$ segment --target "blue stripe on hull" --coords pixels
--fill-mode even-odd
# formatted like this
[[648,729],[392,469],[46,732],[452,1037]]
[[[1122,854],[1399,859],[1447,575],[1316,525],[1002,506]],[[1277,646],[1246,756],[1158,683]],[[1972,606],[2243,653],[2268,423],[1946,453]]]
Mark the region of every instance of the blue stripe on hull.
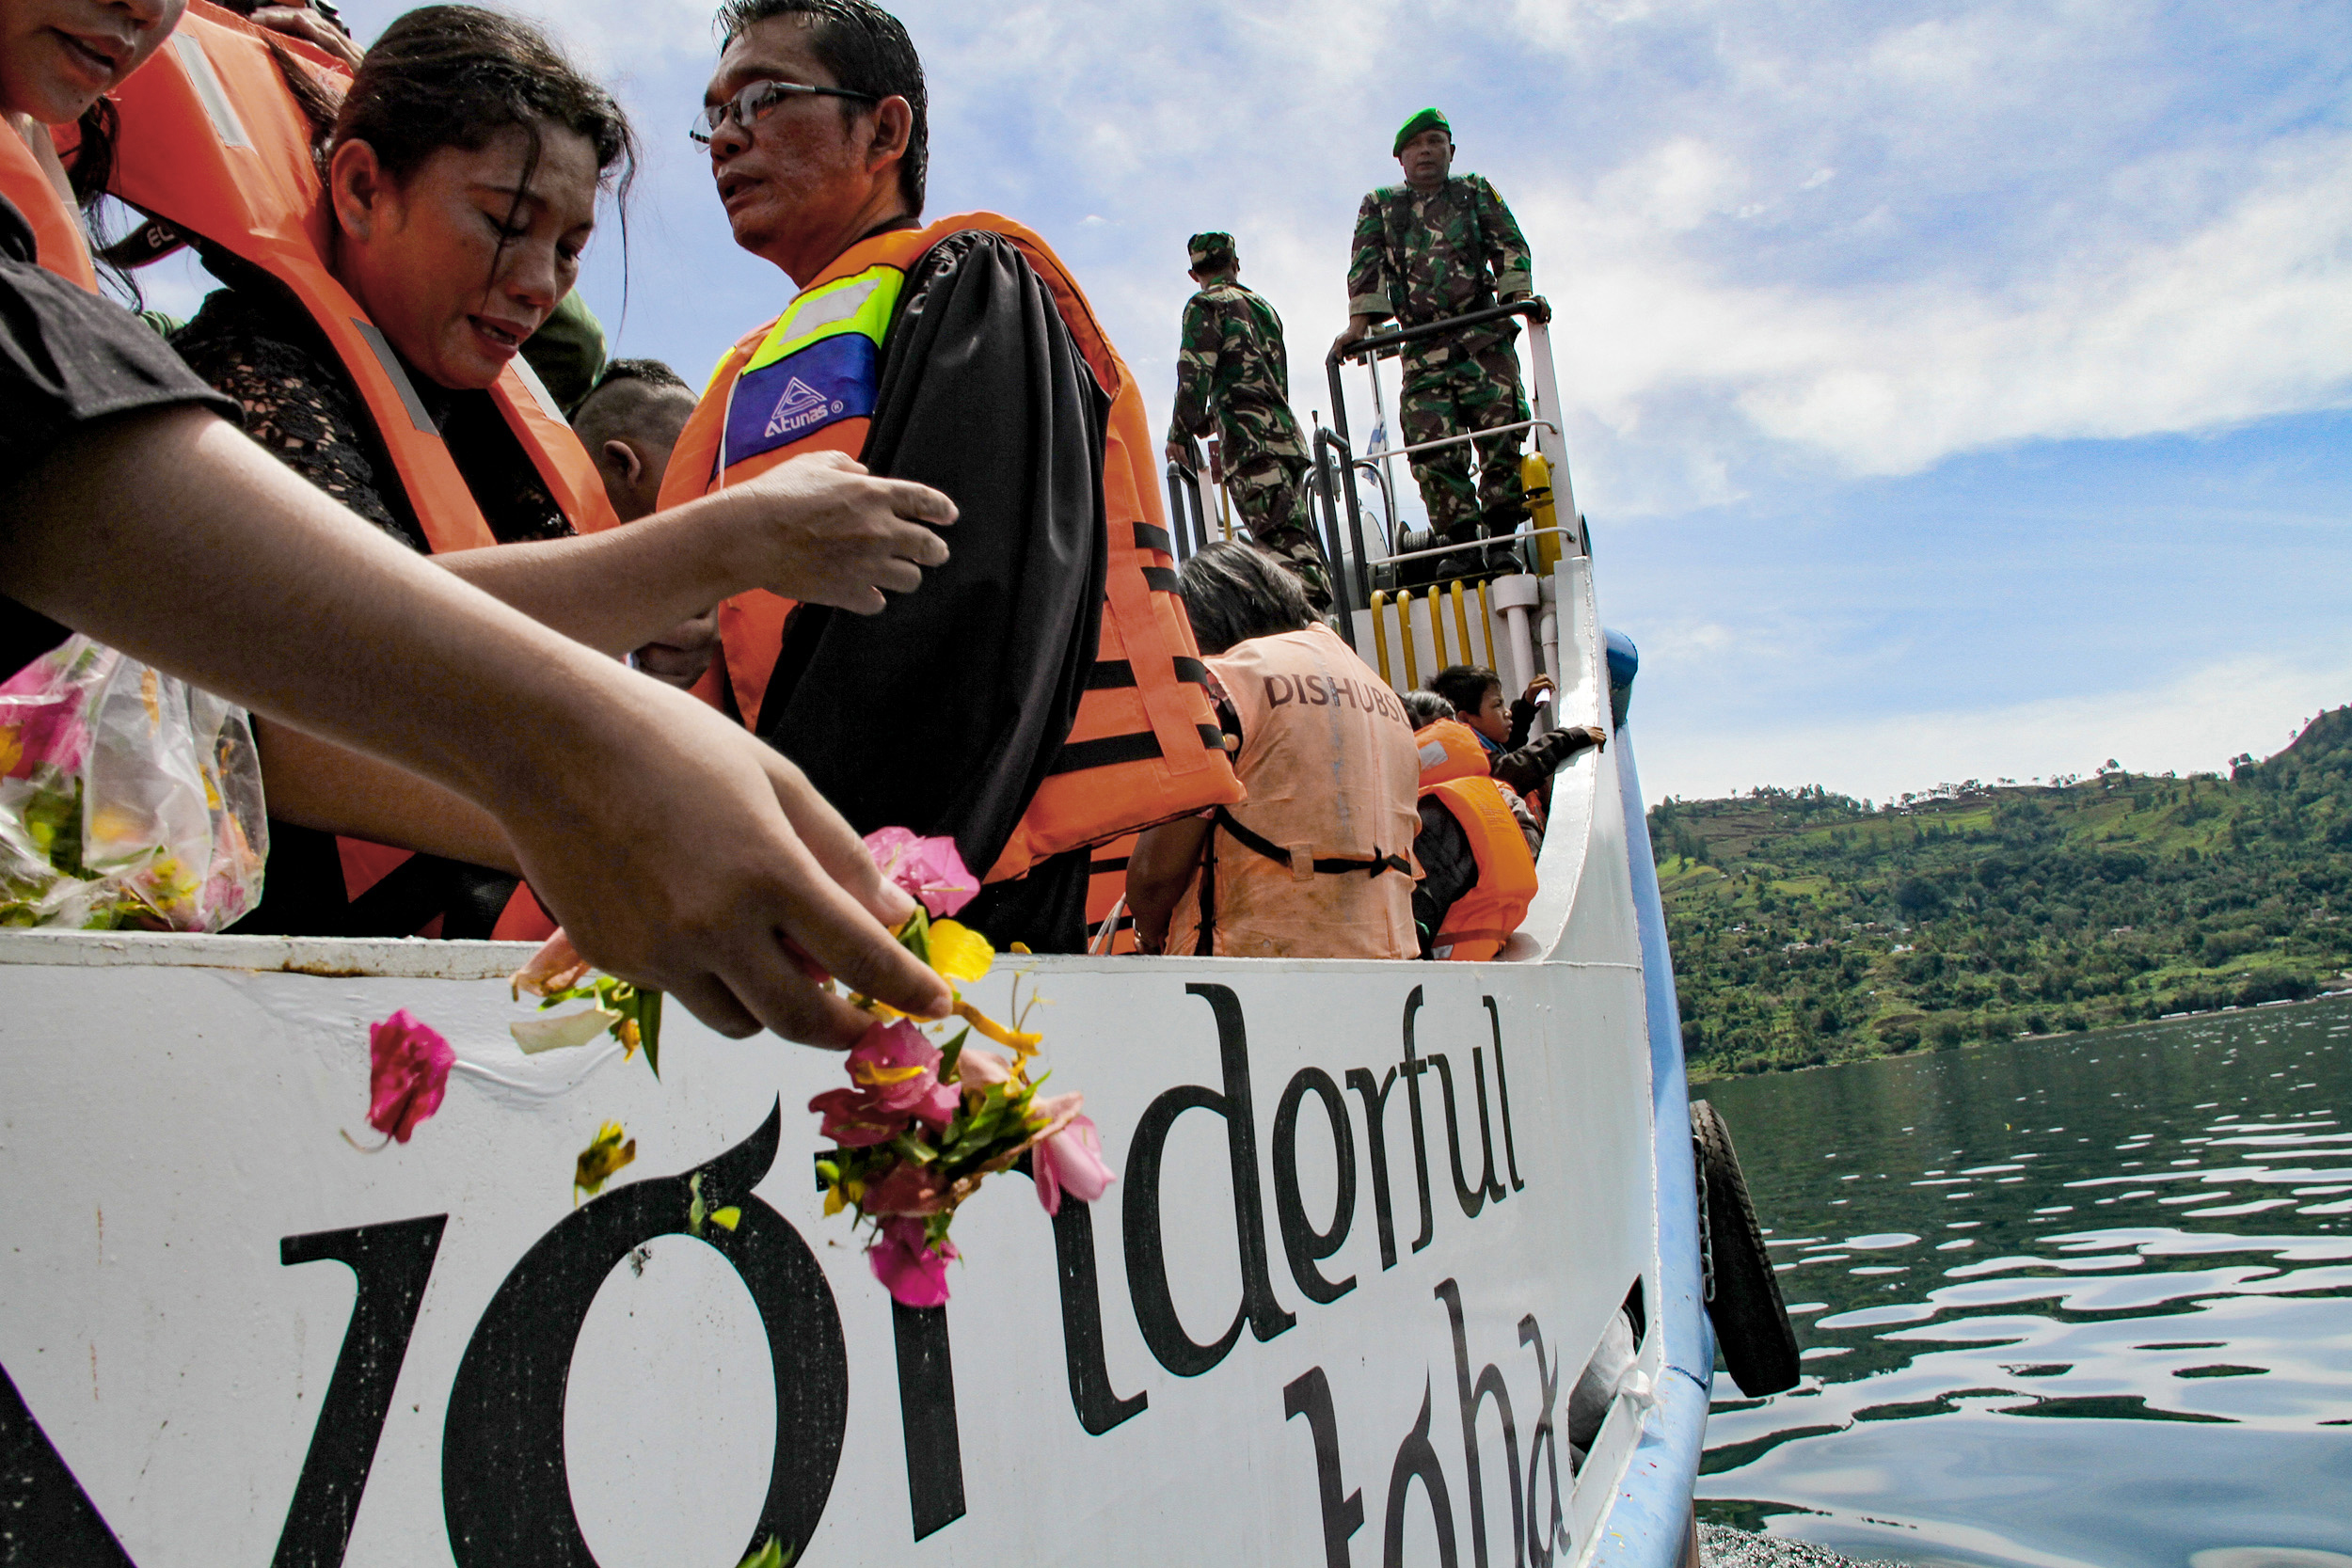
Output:
[[1680,1025],[1665,923],[1629,731],[1620,725],[1613,741],[1626,821],[1626,840],[1643,958],[1653,1085],[1660,1268],[1657,1328],[1665,1335],[1660,1407],[1648,1422],[1589,1561],[1597,1568],[1674,1568],[1685,1544],[1710,1398],[1715,1341],[1703,1299],[1695,1180]]

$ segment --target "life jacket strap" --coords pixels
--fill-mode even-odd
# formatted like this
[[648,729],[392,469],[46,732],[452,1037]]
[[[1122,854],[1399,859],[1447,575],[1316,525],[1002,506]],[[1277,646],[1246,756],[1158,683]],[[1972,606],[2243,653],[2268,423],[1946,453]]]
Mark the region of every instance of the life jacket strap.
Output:
[[[1400,855],[1375,850],[1371,858],[1315,858],[1310,863],[1312,873],[1331,875],[1360,871],[1372,877],[1391,871],[1410,876],[1411,863]],[[1264,858],[1295,872],[1298,866],[1293,851],[1278,846],[1240,823],[1224,806],[1216,809],[1215,822],[1243,846]]]

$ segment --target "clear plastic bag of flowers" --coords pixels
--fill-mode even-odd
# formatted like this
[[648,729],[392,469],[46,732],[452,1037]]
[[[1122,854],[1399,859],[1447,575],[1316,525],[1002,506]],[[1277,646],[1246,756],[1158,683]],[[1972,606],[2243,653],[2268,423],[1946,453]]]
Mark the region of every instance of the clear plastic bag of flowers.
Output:
[[260,762],[246,710],[77,634],[0,684],[0,926],[217,931],[250,911],[261,900],[267,835]]

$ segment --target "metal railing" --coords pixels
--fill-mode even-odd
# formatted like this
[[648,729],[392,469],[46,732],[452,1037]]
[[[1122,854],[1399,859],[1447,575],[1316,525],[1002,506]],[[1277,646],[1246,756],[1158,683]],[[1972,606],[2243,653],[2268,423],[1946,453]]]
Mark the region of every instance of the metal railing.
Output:
[[[1565,552],[1583,554],[1585,537],[1570,486],[1560,407],[1549,340],[1549,305],[1540,296],[1367,336],[1327,355],[1327,375],[1331,403],[1331,424],[1316,423],[1314,451],[1318,496],[1343,632],[1356,643],[1355,616],[1375,607],[1374,569],[1458,553],[1518,546],[1548,534],[1559,536]],[[1527,323],[1526,356],[1533,417],[1487,430],[1469,431],[1357,456],[1352,444],[1342,370],[1348,362],[1362,361],[1372,372],[1374,400],[1386,419],[1376,363],[1410,344],[1515,318]],[[1403,551],[1392,464],[1420,452],[1516,436],[1527,432],[1549,466],[1557,527],[1525,527],[1510,536]],[[1360,468],[1378,480],[1383,553],[1375,557],[1366,548],[1357,469]],[[1391,590],[1381,590],[1379,603],[1390,603]]]
[[1176,562],[1180,565],[1208,543],[1206,514],[1198,472],[1171,460],[1165,466],[1168,498],[1168,515]]
[[1378,566],[1467,551],[1484,551],[1497,547],[1515,548],[1522,542],[1531,542],[1541,537],[1558,535],[1565,540],[1577,536],[1573,531],[1558,526],[1522,530],[1507,536],[1441,546],[1390,555],[1373,560],[1368,564]]

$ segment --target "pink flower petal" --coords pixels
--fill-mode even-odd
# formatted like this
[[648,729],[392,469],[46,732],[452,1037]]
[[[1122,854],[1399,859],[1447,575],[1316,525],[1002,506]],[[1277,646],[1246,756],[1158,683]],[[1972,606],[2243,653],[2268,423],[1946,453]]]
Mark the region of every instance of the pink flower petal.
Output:
[[[855,1091],[867,1097],[876,1113],[904,1117],[925,1113],[937,1102],[942,1053],[912,1023],[902,1020],[872,1025],[850,1053],[846,1066]],[[952,1103],[946,1114],[952,1117]]]
[[915,1105],[914,1114],[935,1131],[944,1132],[962,1104],[960,1085],[940,1083],[934,1078],[923,1080],[928,1085],[925,1097]]
[[867,1257],[876,1278],[885,1285],[895,1301],[911,1307],[923,1308],[940,1307],[949,1298],[945,1265],[959,1255],[952,1242],[943,1241],[939,1252],[930,1249],[921,1219],[901,1216],[885,1221]]
[[510,982],[511,991],[517,997],[526,992],[542,997],[578,985],[590,972],[591,966],[581,958],[563,929],[559,927]]
[[959,1053],[958,1071],[961,1086],[966,1091],[980,1092],[992,1085],[1009,1082],[1011,1074],[1009,1059],[996,1053],[969,1045]]
[[868,1147],[887,1142],[907,1128],[908,1113],[880,1109],[871,1097],[852,1088],[830,1090],[812,1099],[807,1108],[823,1117],[819,1132],[844,1148]]
[[955,914],[979,892],[977,879],[968,871],[951,837],[920,837],[904,828],[887,827],[866,835],[865,842],[882,876],[920,900],[933,917]]
[[378,1023],[370,1024],[371,1085],[370,1125],[405,1144],[419,1125],[437,1112],[445,1097],[448,1075],[457,1057],[445,1038],[404,1008]]
[[1057,1132],[1041,1139],[1032,1151],[1032,1164],[1041,1201],[1050,1214],[1057,1214],[1061,1194],[1065,1192],[1086,1203],[1100,1197],[1116,1178],[1102,1158],[1098,1129],[1089,1117],[1075,1115]]

